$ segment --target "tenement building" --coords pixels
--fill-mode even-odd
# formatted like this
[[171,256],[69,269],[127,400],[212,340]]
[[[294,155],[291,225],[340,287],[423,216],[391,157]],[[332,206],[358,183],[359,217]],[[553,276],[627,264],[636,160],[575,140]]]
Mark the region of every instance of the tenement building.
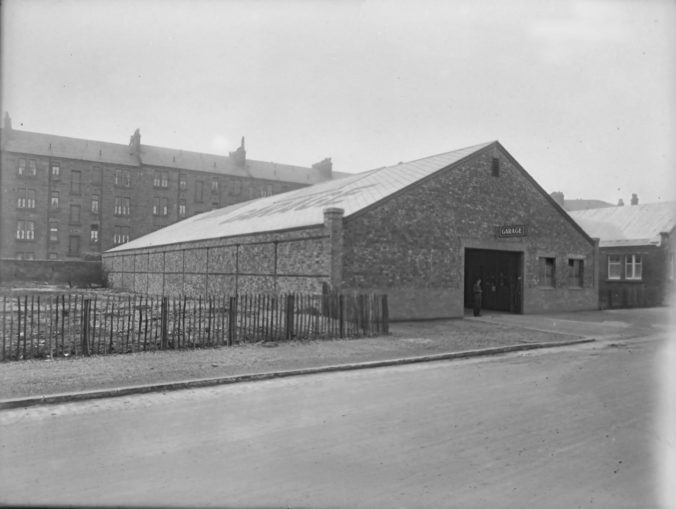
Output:
[[194,216],[103,253],[103,262],[110,286],[160,295],[197,295],[300,292],[319,293],[328,291],[388,293],[392,319],[461,317],[472,302],[473,287],[480,278],[484,308],[514,313],[534,313],[552,310],[581,310],[598,308],[598,241],[591,238],[535,181],[514,158],[496,141],[374,170]]
[[199,153],[142,144],[139,129],[132,135],[128,145],[73,138],[13,129],[9,115],[5,115],[3,128],[0,132],[1,147],[0,193],[0,258],[39,259],[72,259],[96,257],[102,252],[191,216],[255,198],[272,195],[332,179],[332,165],[329,158],[309,168],[248,159],[243,138],[240,148],[226,156]]

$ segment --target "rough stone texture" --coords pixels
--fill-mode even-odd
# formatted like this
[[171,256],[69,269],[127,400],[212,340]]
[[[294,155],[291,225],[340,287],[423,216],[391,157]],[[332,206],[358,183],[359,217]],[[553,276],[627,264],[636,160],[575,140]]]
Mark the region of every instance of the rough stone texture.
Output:
[[147,276],[147,290],[143,293],[147,293],[151,295],[160,295],[163,293],[163,289],[164,279],[162,274],[150,273]]
[[270,242],[265,244],[254,244],[250,245],[244,244],[239,247],[238,262],[239,272],[245,274],[274,274],[275,268],[275,245]]
[[207,293],[210,295],[235,295],[236,291],[236,279],[235,275],[216,275],[210,274],[207,281]]
[[[390,315],[392,319],[459,317],[464,315],[466,249],[483,249],[521,253],[523,276],[523,313],[554,311],[596,309],[598,305],[597,270],[594,244],[533,180],[498,145],[492,145],[468,159],[419,182],[379,203],[339,222],[325,219],[323,225],[306,229],[203,241],[173,246],[171,250],[186,249],[186,276],[180,292],[194,295],[213,290],[205,287],[204,279],[187,273],[206,274],[206,249],[210,249],[208,272],[236,276],[236,292],[242,293],[293,292],[320,293],[325,286],[346,291],[387,293],[390,297]],[[555,257],[558,277],[554,288],[543,288],[538,280],[539,260],[541,256]],[[582,288],[569,288],[567,277],[568,261],[571,257],[584,259],[584,283]],[[526,237],[500,239],[495,231],[500,225],[528,225]],[[177,293],[178,279],[169,284],[165,278],[165,294]],[[122,253],[106,253],[103,262],[118,267],[111,259]],[[499,158],[500,176],[492,174],[493,158]],[[151,267],[160,274],[163,267]],[[148,250],[161,253],[162,247]]]
[[278,251],[277,274],[282,275],[296,275],[300,274],[313,275],[325,275],[330,271],[327,265],[328,255],[326,251],[326,243],[317,241],[316,239],[310,240],[303,239],[299,241],[285,242],[278,243]]
[[237,250],[236,246],[228,246],[226,247],[214,247],[209,249],[209,274],[220,273],[234,274],[237,270]]
[[[464,249],[471,248],[518,250],[524,253],[524,273],[525,277],[523,311],[531,313],[554,309],[560,310],[593,309],[597,307],[597,290],[594,286],[593,271],[585,270],[584,289],[567,289],[567,277],[557,281],[556,290],[543,289],[538,286],[538,256],[554,254],[558,267],[567,268],[567,258],[573,254],[585,258],[585,265],[590,269],[594,262],[594,246],[531,180],[522,173],[507,154],[495,150],[485,150],[461,164],[438,173],[374,207],[347,219],[344,226],[343,288],[365,291],[382,291],[392,295],[391,317],[399,318],[435,317],[464,316]],[[528,224],[528,236],[516,239],[498,239],[495,230],[497,226],[515,224]],[[500,162],[500,177],[491,176],[492,157],[498,157]]]
[[205,249],[192,249],[184,251],[185,263],[185,270],[186,274],[191,273],[198,274],[202,274],[206,272],[207,252]]
[[[103,256],[103,263],[109,274],[110,285],[117,288],[134,289],[129,284],[130,279],[120,277],[121,273],[130,274],[140,271],[137,261],[144,258],[153,262],[142,266],[150,276],[165,274],[163,287],[155,282],[142,290],[137,287],[136,292],[171,295],[233,295],[237,293],[320,293],[324,284],[329,284],[330,252],[323,229],[318,227],[300,230],[222,239],[215,239],[173,246],[166,249],[161,247],[137,250],[135,254],[137,265],[134,270],[133,256],[123,252],[107,253]],[[185,279],[183,273],[185,257]]]

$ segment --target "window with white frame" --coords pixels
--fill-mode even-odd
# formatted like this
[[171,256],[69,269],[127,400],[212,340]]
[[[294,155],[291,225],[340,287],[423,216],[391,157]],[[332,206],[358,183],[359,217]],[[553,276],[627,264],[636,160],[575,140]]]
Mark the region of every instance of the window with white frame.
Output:
[[100,201],[99,195],[92,195],[91,200],[91,212],[95,214],[98,214]]
[[25,175],[26,171],[26,159],[22,158],[18,159],[17,171],[18,175],[22,176]]
[[61,167],[59,162],[52,162],[50,166],[51,170],[50,168],[51,175],[53,179],[58,179],[60,176],[60,171]]
[[642,279],[642,259],[641,255],[625,255],[625,275],[626,279],[631,280],[638,280]]
[[95,244],[93,243],[98,243],[99,235],[99,226],[96,224],[92,224],[90,227],[90,243]]
[[28,175],[33,176],[35,176],[37,172],[37,167],[36,160],[34,159],[29,159],[28,162]]
[[35,240],[35,221],[19,220],[17,223],[17,230],[16,235],[18,240]]
[[18,193],[17,202],[17,207],[24,209],[35,209],[35,190],[26,188],[21,188]]
[[59,191],[51,191],[50,198],[50,208],[53,210],[58,210],[59,208],[59,200],[60,196]]
[[622,271],[621,255],[608,255],[608,279],[616,280],[621,279]]
[[119,245],[128,242],[130,239],[130,233],[129,227],[125,226],[114,226],[114,234],[113,241],[115,245]]
[[130,216],[130,197],[116,197],[114,205],[114,214],[117,216]]
[[49,226],[49,241],[52,242],[58,242],[59,240],[59,226],[58,222],[50,221]]
[[181,199],[180,201],[179,199],[178,213],[179,217],[183,218],[186,217],[187,212],[186,205],[186,201],[185,199]]

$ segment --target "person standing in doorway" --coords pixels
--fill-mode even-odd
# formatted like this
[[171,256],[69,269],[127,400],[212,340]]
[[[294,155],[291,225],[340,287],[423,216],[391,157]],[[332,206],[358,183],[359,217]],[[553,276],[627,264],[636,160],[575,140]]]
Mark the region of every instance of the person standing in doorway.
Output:
[[480,316],[481,312],[482,298],[482,293],[481,280],[479,277],[473,285],[473,313],[475,317]]

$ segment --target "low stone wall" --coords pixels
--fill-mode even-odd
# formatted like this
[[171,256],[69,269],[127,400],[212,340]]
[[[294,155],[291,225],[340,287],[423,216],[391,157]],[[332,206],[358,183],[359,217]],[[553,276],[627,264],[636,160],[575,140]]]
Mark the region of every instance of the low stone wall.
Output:
[[105,284],[101,261],[87,261],[35,260],[0,259],[0,282],[4,283],[23,282],[66,283],[81,287]]

